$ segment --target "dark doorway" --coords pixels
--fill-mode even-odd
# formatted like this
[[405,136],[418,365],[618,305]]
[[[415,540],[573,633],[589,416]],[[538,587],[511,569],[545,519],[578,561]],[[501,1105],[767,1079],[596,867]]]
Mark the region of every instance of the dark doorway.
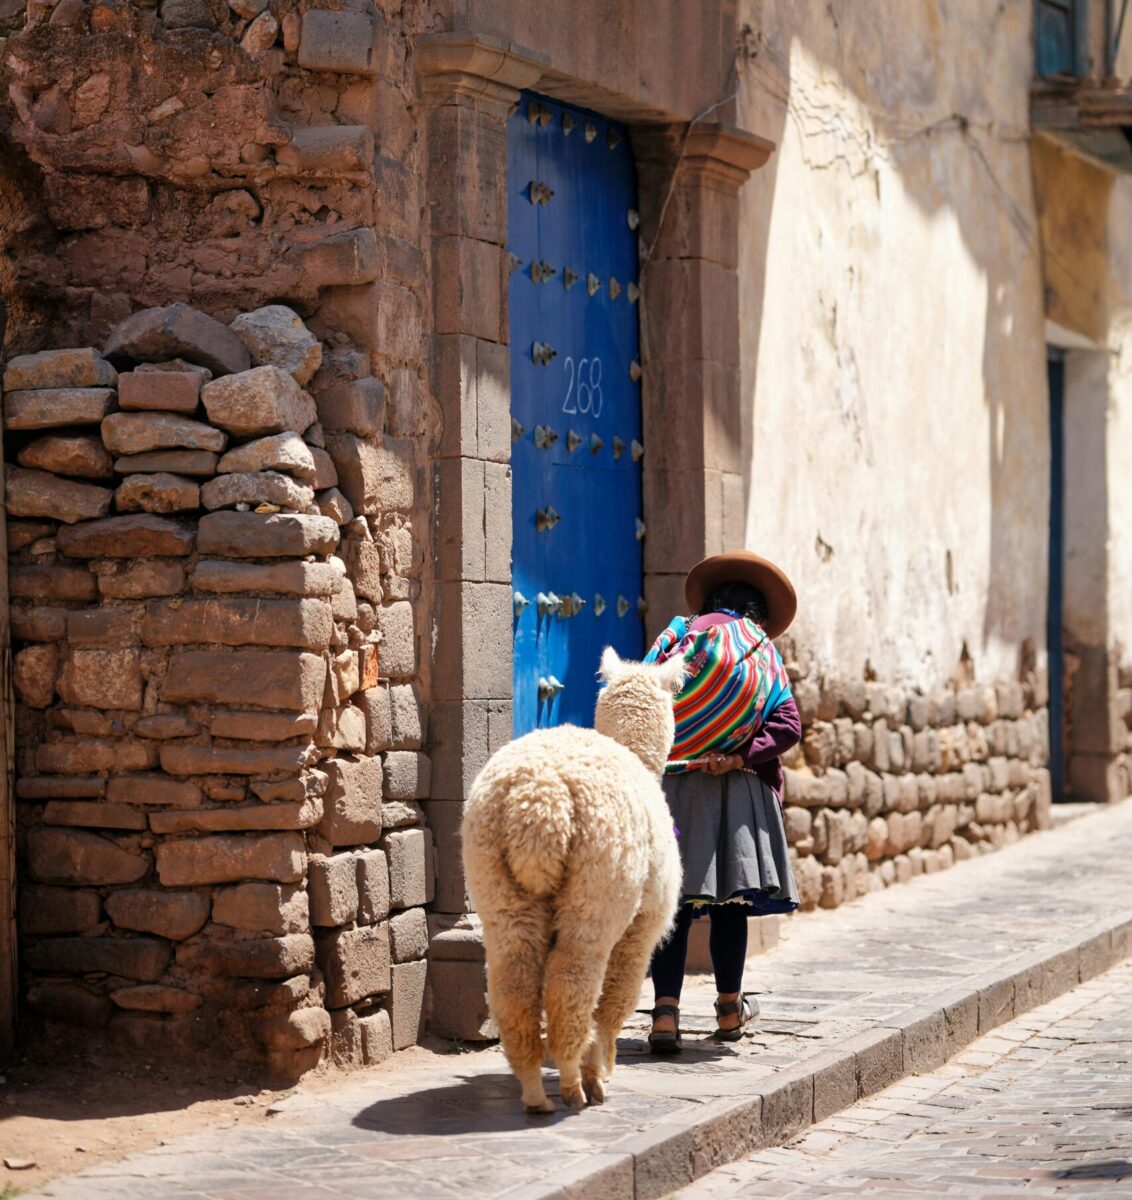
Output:
[[1050,502],[1048,556],[1047,648],[1048,654],[1050,745],[1050,768],[1052,797],[1055,802],[1066,799],[1065,653],[1064,648],[1064,560],[1065,526],[1065,361],[1063,352],[1049,347],[1047,361],[1049,393],[1050,467]]

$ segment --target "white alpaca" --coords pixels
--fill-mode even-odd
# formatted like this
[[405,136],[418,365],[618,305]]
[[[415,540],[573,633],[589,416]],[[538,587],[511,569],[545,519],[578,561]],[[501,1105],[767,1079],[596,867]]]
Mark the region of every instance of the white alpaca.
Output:
[[601,677],[607,682],[597,701],[594,731],[568,725],[527,734],[495,753],[474,782],[462,822],[463,855],[470,893],[483,924],[490,1006],[499,1025],[503,1050],[522,1087],[522,1101],[528,1111],[553,1112],[542,1085],[541,1014],[546,1007],[548,1051],[559,1068],[562,1100],[573,1109],[601,1101],[614,1064],[617,1033],[636,1004],[652,950],[670,926],[681,892],[681,867],[671,818],[659,782],[674,736],[672,700],[685,679],[682,659],[655,666],[624,661],[609,647],[601,659]]

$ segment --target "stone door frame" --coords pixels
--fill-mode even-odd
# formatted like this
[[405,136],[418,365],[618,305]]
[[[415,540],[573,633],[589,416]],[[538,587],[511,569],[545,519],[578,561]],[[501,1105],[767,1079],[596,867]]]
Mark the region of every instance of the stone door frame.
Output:
[[[432,793],[425,806],[438,851],[431,953],[435,974],[451,967],[482,969],[469,949],[467,903],[458,840],[459,818],[469,787],[490,753],[511,739],[512,654],[509,336],[507,306],[507,121],[525,88],[583,107],[604,110],[596,88],[554,73],[547,57],[487,34],[459,32],[424,35],[415,42],[418,87],[428,138],[427,194],[431,227],[433,310],[432,390],[441,411],[442,431],[433,474]],[[648,248],[640,282],[644,462],[645,588],[651,619],[682,607],[682,575],[699,558],[743,542],[746,506],[741,473],[738,286],[739,188],[773,151],[773,143],[721,123],[657,123],[657,110],[617,98],[616,117],[629,125],[638,175],[642,244]],[[475,1036],[465,1010],[469,992],[446,979],[443,990],[434,986],[434,1026],[455,1036]]]

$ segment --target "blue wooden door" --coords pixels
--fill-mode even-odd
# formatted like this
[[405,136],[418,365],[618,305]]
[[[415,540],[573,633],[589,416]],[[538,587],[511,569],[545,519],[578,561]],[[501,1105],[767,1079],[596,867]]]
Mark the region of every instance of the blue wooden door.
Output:
[[624,128],[599,116],[525,93],[509,125],[508,152],[512,419],[514,648],[514,734],[566,722],[591,725],[597,688],[595,676],[603,646],[611,644],[624,656],[638,657],[643,648],[640,383],[637,292],[636,182],[631,152]]

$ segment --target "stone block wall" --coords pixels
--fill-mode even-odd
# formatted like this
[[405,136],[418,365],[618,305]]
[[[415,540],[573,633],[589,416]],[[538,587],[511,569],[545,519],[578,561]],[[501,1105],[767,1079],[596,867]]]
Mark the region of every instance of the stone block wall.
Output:
[[1049,737],[1044,678],[1035,671],[1023,671],[1023,679],[995,685],[961,681],[930,695],[878,681],[821,679],[803,664],[789,635],[778,642],[789,671],[804,730],[802,743],[784,758],[784,817],[803,908],[832,908],[864,894],[999,848],[1050,823]]
[[[416,800],[428,792],[429,657],[421,652],[429,590],[430,450],[440,430],[429,388],[425,314],[431,310],[423,121],[414,108],[413,39],[436,22],[436,5],[292,0],[32,0],[0,11],[1,291],[8,313],[3,359],[46,348],[100,346],[121,370],[116,379],[104,364],[52,414],[45,373],[10,390],[35,394],[42,426],[7,430],[5,456],[24,507],[12,545],[19,611],[21,896],[31,998],[42,1007],[144,1034],[205,1028],[213,1018],[227,1026],[220,1049],[269,1050],[284,1070],[328,1052],[343,1061],[366,1062],[416,1038],[423,1000],[420,907],[432,889],[430,845]],[[252,314],[278,305],[298,313],[322,362],[281,364],[314,401],[318,423],[304,430],[294,408],[285,428],[295,437],[258,462],[239,457],[256,435],[201,405],[200,388],[246,375],[253,362],[209,362],[193,344],[262,321]],[[84,969],[43,970],[39,940],[129,941],[154,937],[170,960],[156,984]],[[36,882],[29,845],[64,839],[112,844],[146,866],[134,884]],[[179,940],[130,927],[113,889],[188,893],[205,923]],[[136,429],[155,360],[176,357],[211,368],[211,382],[187,370],[164,375],[161,445],[142,450]],[[128,986],[195,989],[191,1015],[135,1018],[107,996]],[[184,871],[208,871],[211,851],[247,875],[214,883],[162,882],[165,841],[204,857]],[[306,487],[341,536],[335,546],[312,540],[290,519],[266,527],[261,501],[288,518],[306,502]],[[180,305],[174,325],[133,344],[138,356],[119,353],[139,310]],[[47,900],[76,908],[60,929],[33,914]],[[132,812],[127,828],[64,823],[113,815],[113,804]],[[68,533],[107,518],[136,521],[125,541],[118,530]],[[291,443],[305,440],[319,475],[305,480]],[[260,521],[260,535],[231,524],[234,505]],[[210,816],[202,829],[192,813],[221,807],[243,816]],[[354,810],[384,795],[380,818]],[[81,795],[82,780],[102,780],[103,793]],[[189,437],[185,420],[212,428]],[[237,451],[222,474],[213,461]]]
[[12,358],[3,375],[11,613],[16,697],[21,956],[29,1005],[47,1015],[104,1027],[123,1043],[153,1052],[176,1043],[268,1060],[280,1075],[294,1075],[329,1053],[343,1062],[371,1062],[416,1041],[423,1022],[427,903],[432,896],[431,843],[418,802],[429,781],[410,601],[395,598],[394,563],[413,552],[354,513],[372,504],[371,490],[413,484],[380,443],[385,392],[355,351],[323,347],[294,312],[280,304],[237,316],[228,328],[185,304],[135,313],[111,332],[104,350],[65,349]]

